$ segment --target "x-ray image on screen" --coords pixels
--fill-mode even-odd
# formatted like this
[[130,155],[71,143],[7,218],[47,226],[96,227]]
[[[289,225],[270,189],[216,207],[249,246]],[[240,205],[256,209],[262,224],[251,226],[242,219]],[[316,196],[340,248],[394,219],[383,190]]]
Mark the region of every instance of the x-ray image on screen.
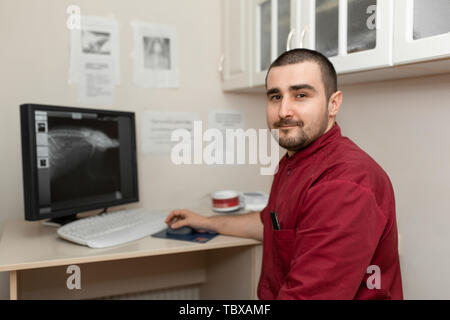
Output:
[[139,201],[135,123],[135,114],[131,112],[113,110],[58,106],[27,103],[20,105],[20,114],[22,153],[24,214],[27,221],[49,219],[58,224],[66,223],[75,219],[78,214],[99,210],[107,211],[109,208]]
[[51,198],[51,202],[60,202],[69,201],[79,198],[87,198],[99,195],[111,195],[111,198],[117,199],[121,197],[120,188],[120,161],[118,127],[117,121],[96,119],[78,119],[54,117],[48,117],[48,144]]

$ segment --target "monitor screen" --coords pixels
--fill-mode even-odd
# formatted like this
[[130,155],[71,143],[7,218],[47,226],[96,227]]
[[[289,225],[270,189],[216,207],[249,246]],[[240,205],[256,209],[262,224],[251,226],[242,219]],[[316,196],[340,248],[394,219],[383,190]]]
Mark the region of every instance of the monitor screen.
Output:
[[61,107],[28,104],[21,106],[22,140],[24,179],[25,218],[29,221],[75,214],[79,212],[137,201],[138,200],[134,113],[102,110]]

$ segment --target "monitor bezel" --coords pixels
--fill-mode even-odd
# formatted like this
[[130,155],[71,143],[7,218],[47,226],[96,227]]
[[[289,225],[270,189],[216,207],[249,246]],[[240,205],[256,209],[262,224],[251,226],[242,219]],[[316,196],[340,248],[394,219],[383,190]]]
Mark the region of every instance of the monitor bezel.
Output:
[[[25,220],[30,221],[34,221],[69,216],[84,212],[132,203],[139,201],[138,177],[136,138],[135,112],[111,110],[109,109],[96,109],[76,107],[50,105],[27,103],[20,105],[21,129],[22,151],[23,186],[24,198],[24,212]],[[37,164],[35,121],[35,111],[53,111],[91,113],[99,113],[112,116],[124,116],[130,118],[131,142],[131,162],[133,179],[133,196],[127,199],[115,200],[95,203],[67,209],[62,209],[49,213],[43,214],[39,213],[38,193]]]

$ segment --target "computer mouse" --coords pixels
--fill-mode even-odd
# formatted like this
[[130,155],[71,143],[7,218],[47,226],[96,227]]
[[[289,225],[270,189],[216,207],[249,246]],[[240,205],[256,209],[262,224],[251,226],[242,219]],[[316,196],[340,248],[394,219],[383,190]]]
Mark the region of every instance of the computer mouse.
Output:
[[170,235],[186,235],[190,234],[194,232],[193,228],[186,226],[175,229],[172,229],[169,225],[166,230],[166,233]]

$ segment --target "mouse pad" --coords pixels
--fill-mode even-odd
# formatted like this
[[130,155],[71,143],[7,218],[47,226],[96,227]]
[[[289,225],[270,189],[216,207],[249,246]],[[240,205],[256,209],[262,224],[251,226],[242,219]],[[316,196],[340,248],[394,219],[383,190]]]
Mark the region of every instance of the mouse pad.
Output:
[[166,230],[165,229],[152,235],[152,237],[160,238],[164,238],[176,240],[187,241],[199,243],[205,243],[212,239],[218,235],[217,233],[204,233],[196,232],[189,234],[185,235],[167,234]]

